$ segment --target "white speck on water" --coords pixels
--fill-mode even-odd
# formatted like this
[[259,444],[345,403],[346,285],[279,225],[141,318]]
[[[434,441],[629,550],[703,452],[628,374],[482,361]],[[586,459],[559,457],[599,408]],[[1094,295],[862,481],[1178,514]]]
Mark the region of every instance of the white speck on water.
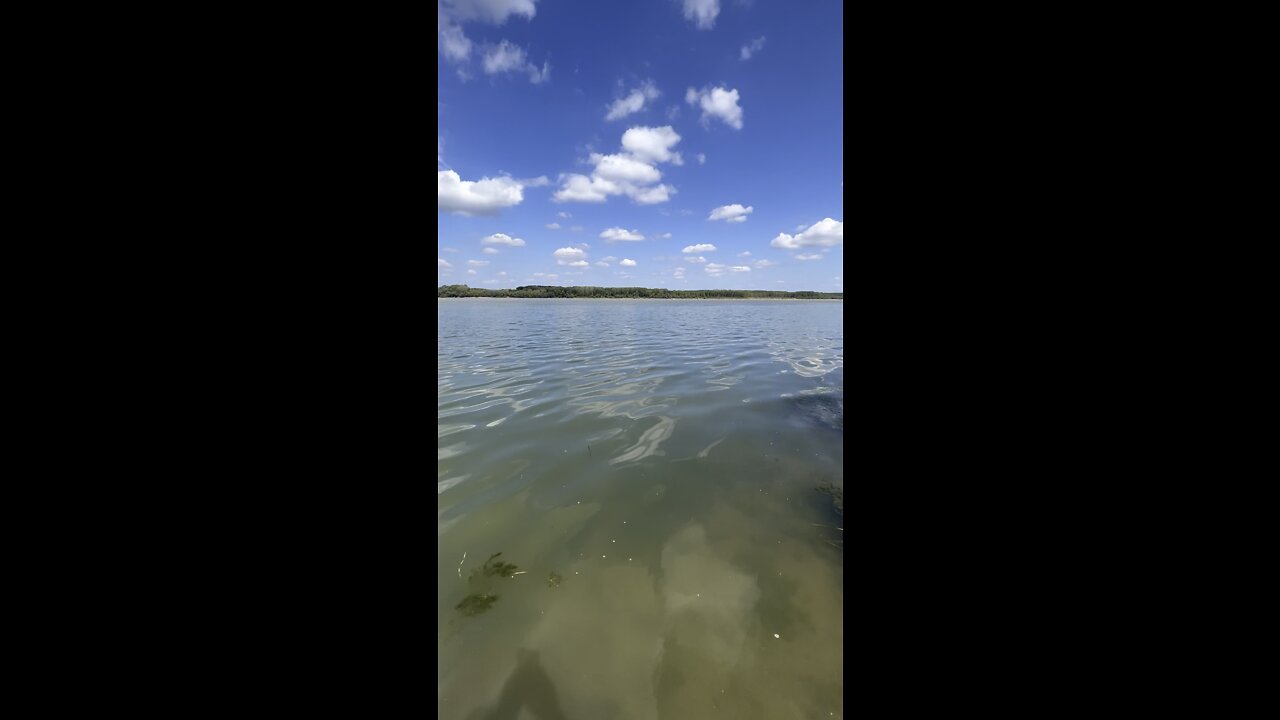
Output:
[[607,557],[606,555],[602,555],[602,558],[606,558]]
[[780,639],[780,635],[776,633],[775,632],[774,636],[776,639]]
[[611,542],[616,543],[616,539],[612,540],[611,541]]
[[628,558],[629,561],[632,561],[632,558]]

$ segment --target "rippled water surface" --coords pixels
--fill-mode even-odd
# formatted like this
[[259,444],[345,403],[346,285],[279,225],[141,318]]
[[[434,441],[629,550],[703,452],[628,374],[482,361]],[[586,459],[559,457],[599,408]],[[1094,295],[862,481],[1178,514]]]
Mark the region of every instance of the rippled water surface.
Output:
[[843,302],[823,301],[449,299],[438,301],[438,705],[440,718],[578,720],[638,718],[843,718]]

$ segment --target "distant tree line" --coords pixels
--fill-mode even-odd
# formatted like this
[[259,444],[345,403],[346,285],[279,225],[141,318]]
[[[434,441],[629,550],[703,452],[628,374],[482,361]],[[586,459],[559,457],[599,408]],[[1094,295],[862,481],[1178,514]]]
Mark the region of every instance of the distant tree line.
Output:
[[843,299],[843,293],[828,293],[808,291],[794,292],[757,290],[675,290],[634,287],[613,288],[589,286],[576,286],[568,287],[535,285],[518,287],[512,290],[473,288],[463,285],[443,285],[438,288],[438,297],[545,298],[640,298],[663,299],[714,298],[767,298],[790,299]]

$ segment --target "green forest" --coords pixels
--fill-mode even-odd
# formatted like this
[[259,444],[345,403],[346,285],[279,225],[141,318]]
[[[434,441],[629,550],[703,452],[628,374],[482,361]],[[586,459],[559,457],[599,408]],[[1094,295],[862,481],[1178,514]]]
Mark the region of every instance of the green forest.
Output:
[[622,287],[618,288],[587,286],[573,286],[569,287],[536,285],[520,286],[510,290],[473,288],[464,284],[438,286],[438,297],[540,298],[597,298],[602,299],[619,298],[681,299],[745,298],[802,299],[843,299],[843,293],[828,293],[808,291],[795,292],[752,290],[675,290],[634,287]]

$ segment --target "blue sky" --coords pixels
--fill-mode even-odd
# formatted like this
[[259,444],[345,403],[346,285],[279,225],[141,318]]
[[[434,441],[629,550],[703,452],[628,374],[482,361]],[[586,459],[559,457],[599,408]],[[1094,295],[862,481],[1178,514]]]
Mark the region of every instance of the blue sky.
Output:
[[528,284],[843,291],[843,9],[841,0],[438,0],[438,282],[502,289]]

